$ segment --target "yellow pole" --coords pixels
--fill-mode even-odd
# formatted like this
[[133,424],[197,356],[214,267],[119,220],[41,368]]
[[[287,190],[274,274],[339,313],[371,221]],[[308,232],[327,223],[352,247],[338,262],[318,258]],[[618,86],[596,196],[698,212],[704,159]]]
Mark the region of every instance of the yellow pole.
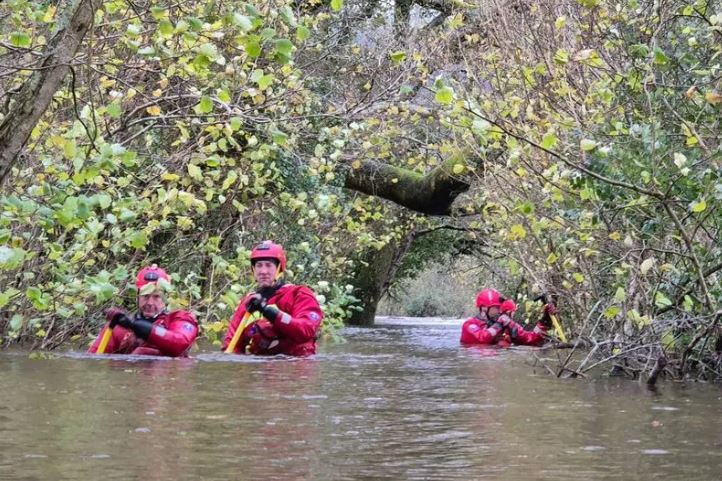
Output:
[[556,316],[556,315],[551,314],[550,317],[551,319],[557,334],[561,340],[561,341],[565,343],[568,342],[565,334],[560,323],[559,322]]
[[96,352],[99,354],[104,354],[108,344],[112,336],[112,330],[108,324],[105,328],[99,345]]
[[238,342],[243,332],[249,323],[248,321],[251,319],[251,315],[249,312],[245,312],[245,313],[235,332],[231,341],[225,351],[225,353],[233,353]]

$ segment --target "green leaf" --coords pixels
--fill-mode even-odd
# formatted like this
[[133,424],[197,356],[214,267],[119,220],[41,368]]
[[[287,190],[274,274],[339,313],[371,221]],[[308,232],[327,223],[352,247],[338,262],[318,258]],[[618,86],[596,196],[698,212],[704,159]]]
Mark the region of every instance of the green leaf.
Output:
[[228,174],[222,185],[221,190],[225,191],[226,190],[236,181],[238,176],[236,171],[232,169]]
[[250,32],[253,28],[253,24],[251,19],[247,16],[243,15],[239,13],[235,13],[233,16],[233,22],[245,32]]
[[402,51],[395,51],[390,54],[390,57],[393,62],[398,64],[399,63],[403,62],[406,58],[407,57],[406,52]]
[[580,146],[583,151],[588,152],[594,150],[597,146],[598,145],[596,141],[589,139],[584,139],[580,141]]
[[338,11],[342,9],[343,7],[343,0],[331,0],[331,7],[334,11]]
[[559,49],[556,53],[554,57],[554,60],[558,63],[565,64],[569,62],[569,53],[563,49]]
[[550,149],[554,147],[558,141],[558,137],[552,132],[547,132],[543,137],[542,142],[541,146],[545,149]]
[[661,49],[659,48],[655,48],[654,53],[654,64],[657,65],[663,66],[668,64],[669,63],[669,59],[665,52]]
[[231,102],[231,97],[230,92],[226,89],[220,89],[217,94],[219,99],[219,100],[227,104]]
[[18,314],[15,314],[11,319],[9,325],[11,332],[15,332],[19,331],[23,324],[23,319],[22,315]]
[[603,314],[607,319],[612,319],[617,316],[617,315],[621,310],[622,309],[618,306],[614,305],[606,309]]
[[217,48],[214,44],[210,43],[205,43],[198,49],[198,53],[204,55],[210,59],[215,60],[218,56],[218,52]]
[[655,296],[655,306],[659,308],[667,307],[668,306],[672,305],[672,301],[667,298],[662,292],[658,291]]
[[279,14],[282,20],[288,25],[294,28],[297,24],[295,16],[292,10],[288,5],[284,5],[279,11]]
[[201,170],[197,165],[193,164],[188,164],[187,166],[187,170],[190,176],[194,179],[198,181],[202,181],[203,179],[203,175]]
[[259,89],[263,91],[272,85],[275,79],[273,75],[269,74],[261,77],[258,81],[258,83]]
[[690,207],[691,212],[695,213],[699,213],[705,210],[707,206],[706,203],[705,199],[700,199],[699,201],[695,201],[691,203],[689,207]]
[[107,106],[106,110],[108,114],[111,118],[119,118],[122,114],[122,109],[121,105],[117,102],[113,102]]
[[234,132],[239,131],[242,125],[242,119],[238,117],[234,117],[230,119],[229,124],[231,128]]
[[282,38],[284,39],[278,39],[275,44],[276,50],[277,52],[287,56],[291,56],[290,55],[293,49],[293,43],[288,39]]
[[137,249],[143,249],[148,243],[148,234],[143,230],[134,233],[130,238],[130,246]]
[[453,100],[454,96],[453,89],[449,87],[443,87],[436,91],[435,100],[441,104],[446,105],[450,104]]
[[273,142],[281,146],[282,146],[287,142],[288,136],[287,134],[279,130],[275,130],[272,132],[272,136]]
[[0,294],[0,309],[4,307],[9,304],[10,300],[20,292],[19,290],[11,287],[5,291]]
[[311,32],[308,28],[302,25],[299,25],[296,31],[296,37],[297,41],[302,42],[306,40],[310,37]]
[[12,46],[23,48],[29,48],[31,45],[31,38],[24,32],[14,32],[10,34],[10,42]]
[[210,97],[204,95],[199,102],[196,107],[196,111],[200,114],[206,114],[210,113],[213,109],[213,103]]
[[511,239],[516,240],[520,240],[524,239],[527,235],[527,232],[525,228],[520,224],[514,224],[516,225],[512,225],[510,229]]
[[171,21],[165,19],[160,21],[158,25],[158,29],[162,35],[168,37],[172,35],[174,31],[174,27]]
[[0,269],[6,269],[10,270],[20,267],[25,259],[26,251],[21,248],[13,248],[6,246],[0,246]]
[[625,301],[626,299],[626,292],[623,287],[621,287],[621,286],[617,288],[615,293],[614,298],[615,301],[620,303]]
[[260,43],[257,41],[252,41],[247,43],[244,47],[245,51],[250,57],[255,58],[259,57],[262,51]]

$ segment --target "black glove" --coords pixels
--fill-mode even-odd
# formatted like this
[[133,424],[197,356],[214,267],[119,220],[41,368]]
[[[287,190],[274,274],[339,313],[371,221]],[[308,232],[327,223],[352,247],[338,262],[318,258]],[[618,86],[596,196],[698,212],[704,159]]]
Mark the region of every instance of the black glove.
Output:
[[283,283],[277,283],[279,284],[259,288],[250,298],[246,305],[246,311],[250,313],[260,312],[263,316],[272,323],[278,318],[280,312],[277,308],[267,305],[269,298],[273,296],[278,289]]
[[267,303],[267,299],[259,293],[254,293],[246,303],[246,311],[250,313],[260,312],[265,308]]
[[127,312],[117,307],[113,307],[106,310],[105,315],[111,329],[118,325],[121,317],[127,317]]
[[136,336],[145,340],[147,340],[150,335],[153,326],[152,322],[142,319],[134,319],[130,317],[123,311],[114,307],[108,311],[106,315],[111,318],[109,325],[111,329],[117,325],[133,331]]

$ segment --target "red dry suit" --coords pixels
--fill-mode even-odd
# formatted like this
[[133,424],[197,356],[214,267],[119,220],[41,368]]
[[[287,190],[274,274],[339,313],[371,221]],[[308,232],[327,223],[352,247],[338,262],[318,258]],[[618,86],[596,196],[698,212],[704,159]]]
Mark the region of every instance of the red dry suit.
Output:
[[[193,314],[186,311],[179,310],[171,312],[163,312],[154,320],[148,339],[144,340],[135,335],[134,332],[117,324],[113,329],[111,338],[106,348],[105,353],[167,356],[172,357],[186,357],[189,349],[193,343],[198,333],[198,324]],[[108,327],[107,323],[87,352],[96,353],[104,332]]]
[[[312,290],[305,286],[290,284],[283,284],[267,301],[267,305],[275,305],[281,312],[276,321],[272,323],[263,318],[251,323],[246,328],[234,349],[235,353],[242,353],[266,355],[284,354],[294,356],[305,356],[315,354],[316,348],[316,338],[323,316],[320,306]],[[222,350],[226,350],[246,312],[246,305],[254,293],[249,293],[240,302],[232,318],[222,345]]]
[[463,323],[460,343],[467,345],[498,345],[502,347],[507,347],[512,344],[539,346],[544,343],[546,328],[542,323],[538,323],[532,331],[527,331],[519,324],[514,321],[506,314],[502,314],[494,321],[488,320],[485,315],[479,314],[479,315],[469,319]]

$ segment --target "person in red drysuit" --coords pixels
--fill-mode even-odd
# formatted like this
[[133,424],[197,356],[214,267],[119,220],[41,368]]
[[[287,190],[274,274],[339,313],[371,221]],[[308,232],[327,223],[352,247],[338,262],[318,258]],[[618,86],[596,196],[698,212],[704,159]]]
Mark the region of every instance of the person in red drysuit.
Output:
[[139,271],[136,278],[138,312],[132,317],[125,311],[116,307],[106,310],[107,323],[87,352],[96,354],[106,328],[112,330],[112,335],[104,353],[109,354],[127,354],[178,357],[186,357],[188,352],[198,333],[198,324],[193,314],[187,311],[179,310],[168,312],[164,292],[171,287],[170,278],[163,269],[154,264]]
[[465,345],[498,345],[505,348],[513,344],[539,346],[544,343],[546,331],[551,325],[551,315],[556,314],[556,308],[551,304],[545,304],[543,318],[532,331],[527,331],[510,317],[516,309],[516,305],[510,300],[505,300],[498,291],[491,289],[484,289],[477,295],[476,304],[479,309],[479,314],[463,323],[460,342]]
[[239,354],[308,356],[316,353],[316,339],[323,316],[321,309],[313,291],[307,286],[285,283],[281,277],[286,268],[286,256],[282,247],[270,241],[264,241],[253,249],[250,257],[253,275],[257,285],[257,290],[246,295],[240,302],[232,318],[221,348],[227,352],[234,336],[241,324],[245,325],[236,346],[232,346],[232,352]]

